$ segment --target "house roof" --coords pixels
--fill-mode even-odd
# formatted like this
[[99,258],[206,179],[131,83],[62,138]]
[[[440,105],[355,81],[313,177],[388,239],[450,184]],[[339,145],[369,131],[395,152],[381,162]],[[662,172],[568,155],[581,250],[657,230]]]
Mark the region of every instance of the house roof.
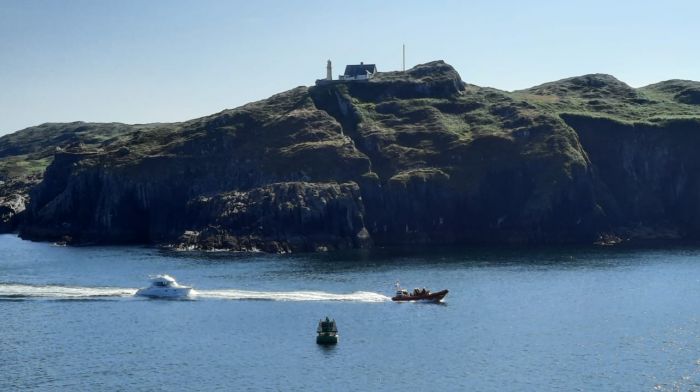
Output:
[[372,74],[378,71],[375,64],[362,64],[357,65],[346,65],[344,76],[355,76],[366,75],[368,72]]

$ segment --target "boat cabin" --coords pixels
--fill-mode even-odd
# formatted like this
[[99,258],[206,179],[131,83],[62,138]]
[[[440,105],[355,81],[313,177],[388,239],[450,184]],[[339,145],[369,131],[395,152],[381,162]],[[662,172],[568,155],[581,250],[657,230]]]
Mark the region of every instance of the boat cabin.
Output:
[[331,320],[327,316],[324,322],[324,320],[320,320],[318,325],[317,332],[319,335],[324,334],[332,336],[336,335],[338,331],[336,325],[335,320]]
[[398,289],[396,292],[396,296],[400,296],[398,297],[404,296],[408,296],[409,294],[407,290],[405,289]]
[[337,344],[339,336],[338,335],[338,330],[335,321],[330,319],[326,316],[325,320],[319,320],[317,331],[317,336],[316,340],[317,344],[324,345],[333,345]]
[[173,286],[176,282],[175,279],[167,275],[160,275],[151,279],[152,283],[152,286],[161,287],[169,287]]

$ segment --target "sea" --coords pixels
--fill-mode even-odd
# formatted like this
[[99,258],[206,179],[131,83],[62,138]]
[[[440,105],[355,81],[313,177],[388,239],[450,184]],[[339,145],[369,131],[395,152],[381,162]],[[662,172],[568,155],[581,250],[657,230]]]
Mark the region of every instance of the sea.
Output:
[[[364,251],[277,255],[259,253],[183,252],[144,246],[70,247],[24,241],[11,234],[0,236],[0,391],[689,391],[700,390],[700,247],[422,248],[382,248]],[[184,300],[148,299],[132,295],[154,274],[169,274],[196,290],[195,298]],[[396,280],[405,288],[449,289],[449,294],[441,304],[391,302]],[[318,320],[327,316],[336,320],[340,337],[337,346],[318,346],[315,341]]]

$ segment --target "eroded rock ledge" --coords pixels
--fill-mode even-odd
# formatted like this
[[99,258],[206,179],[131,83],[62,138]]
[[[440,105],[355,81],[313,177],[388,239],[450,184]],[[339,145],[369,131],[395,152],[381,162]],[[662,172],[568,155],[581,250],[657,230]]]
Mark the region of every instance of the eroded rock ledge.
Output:
[[358,185],[354,183],[316,183],[294,182],[273,184],[245,191],[235,191],[210,197],[200,196],[188,204],[187,211],[191,224],[174,247],[180,249],[247,251],[260,250],[270,252],[313,251],[368,247],[371,242],[363,221],[364,209]]

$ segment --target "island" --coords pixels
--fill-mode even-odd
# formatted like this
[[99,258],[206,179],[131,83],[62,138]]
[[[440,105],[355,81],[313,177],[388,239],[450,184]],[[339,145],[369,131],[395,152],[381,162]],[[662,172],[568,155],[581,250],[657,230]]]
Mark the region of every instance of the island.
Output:
[[282,252],[316,251],[412,244],[613,244],[622,241],[670,240],[697,241],[700,234],[700,82],[672,80],[640,88],[631,87],[609,75],[593,73],[511,92],[466,83],[453,67],[439,60],[401,71],[379,72],[374,64],[349,67],[354,74],[332,81],[329,61],[327,77],[310,86],[302,86],[244,106],[184,122],[127,125],[118,123],[48,123],[0,137],[0,231],[17,232],[24,239],[79,244],[151,244],[182,249]]

